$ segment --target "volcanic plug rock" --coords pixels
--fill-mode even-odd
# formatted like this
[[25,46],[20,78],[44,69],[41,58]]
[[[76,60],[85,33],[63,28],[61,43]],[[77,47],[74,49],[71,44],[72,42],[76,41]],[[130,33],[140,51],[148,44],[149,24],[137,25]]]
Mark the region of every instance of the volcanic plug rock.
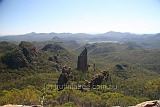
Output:
[[77,70],[84,72],[86,72],[88,70],[87,63],[87,49],[85,48],[78,57],[77,66]]

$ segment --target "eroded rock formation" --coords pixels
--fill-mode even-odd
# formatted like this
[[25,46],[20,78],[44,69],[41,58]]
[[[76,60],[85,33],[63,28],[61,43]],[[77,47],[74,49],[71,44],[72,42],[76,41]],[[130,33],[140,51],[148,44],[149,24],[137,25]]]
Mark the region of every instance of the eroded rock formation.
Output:
[[24,55],[29,62],[31,62],[35,56],[36,57],[38,54],[38,52],[36,50],[35,46],[29,42],[22,41],[19,45],[19,46],[22,50]]
[[110,79],[109,72],[107,71],[103,71],[99,74],[97,74],[92,78],[90,84],[89,82],[90,87],[97,86],[95,85],[100,85],[104,79],[106,81]]
[[85,48],[78,57],[77,66],[77,70],[84,72],[86,72],[88,70],[87,61],[87,49]]
[[61,73],[58,79],[58,89],[59,91],[64,89],[64,88],[68,81],[68,74],[66,73]]
[[59,77],[58,80],[58,88],[59,90],[63,90],[65,86],[66,86],[68,81],[71,76],[70,74],[71,70],[71,68],[66,66],[63,66],[62,68],[62,72]]

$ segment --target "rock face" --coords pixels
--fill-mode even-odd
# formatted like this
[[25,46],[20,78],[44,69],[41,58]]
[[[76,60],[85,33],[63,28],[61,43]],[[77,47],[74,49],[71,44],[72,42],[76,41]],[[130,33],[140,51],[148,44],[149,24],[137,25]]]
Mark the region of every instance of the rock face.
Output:
[[78,57],[77,66],[77,70],[84,72],[86,72],[88,70],[87,61],[87,49],[85,48]]

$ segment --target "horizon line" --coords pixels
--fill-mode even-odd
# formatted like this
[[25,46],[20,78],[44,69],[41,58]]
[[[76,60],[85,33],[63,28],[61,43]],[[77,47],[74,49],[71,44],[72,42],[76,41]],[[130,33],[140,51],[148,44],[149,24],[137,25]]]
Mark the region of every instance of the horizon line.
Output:
[[55,33],[60,34],[64,33],[77,34],[88,34],[93,35],[102,34],[110,32],[114,32],[125,33],[137,34],[141,35],[146,34],[156,34],[160,33],[160,32],[152,33],[140,33],[128,32],[114,31],[100,32],[78,32],[74,33],[70,32],[36,32],[32,31],[34,32],[23,33],[11,34],[0,34],[0,37],[7,36],[14,36],[21,35],[32,34],[33,33],[37,34],[46,33],[44,34]]

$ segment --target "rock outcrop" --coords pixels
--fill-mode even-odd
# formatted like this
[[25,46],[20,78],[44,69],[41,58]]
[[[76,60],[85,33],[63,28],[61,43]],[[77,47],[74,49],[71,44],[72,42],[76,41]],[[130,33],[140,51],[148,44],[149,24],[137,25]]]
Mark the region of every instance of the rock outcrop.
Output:
[[64,89],[64,88],[68,81],[68,74],[66,73],[61,73],[58,79],[58,89],[59,91]]
[[73,77],[70,75],[71,69],[72,68],[65,66],[62,67],[62,72],[59,77],[58,80],[58,88],[59,90],[63,90],[67,84],[67,83],[69,79],[69,78]]
[[87,64],[88,66],[87,61],[87,49],[85,48],[78,57],[77,66],[77,70],[84,72],[85,72],[89,69],[88,68]]
[[147,101],[142,103],[135,105],[137,106],[132,106],[135,107],[160,107],[160,101]]
[[42,49],[44,51],[48,51],[55,52],[59,50],[66,50],[64,48],[59,45],[54,43],[55,44],[49,44],[45,45]]
[[99,74],[97,74],[92,78],[90,83],[88,83],[92,86],[91,87],[98,85],[100,85],[101,84],[103,80],[107,80],[106,81],[110,79],[109,72],[107,71],[103,71]]
[[24,55],[29,62],[32,62],[33,58],[37,56],[38,55],[38,51],[37,53],[35,46],[29,42],[22,41],[19,45],[19,46],[22,50]]
[[20,46],[10,52],[7,53],[2,56],[2,63],[5,63],[8,67],[12,69],[16,69],[25,67],[29,67],[31,62],[37,57],[38,53],[36,50],[36,49],[30,42],[26,42],[22,41],[19,45]]

